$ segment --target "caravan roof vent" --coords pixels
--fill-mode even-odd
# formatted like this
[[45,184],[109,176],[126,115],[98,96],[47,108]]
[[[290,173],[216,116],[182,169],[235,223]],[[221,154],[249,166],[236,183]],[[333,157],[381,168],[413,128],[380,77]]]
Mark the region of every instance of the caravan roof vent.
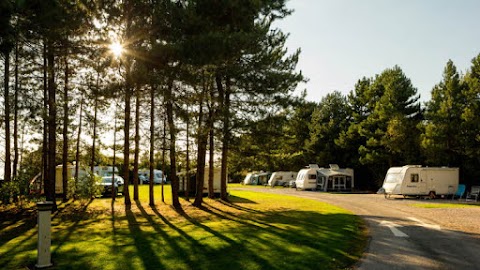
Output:
[[330,168],[330,169],[335,170],[339,170],[339,166],[336,164],[329,164]]
[[318,169],[319,168],[317,164],[309,164],[308,168],[309,167],[310,168],[314,168]]

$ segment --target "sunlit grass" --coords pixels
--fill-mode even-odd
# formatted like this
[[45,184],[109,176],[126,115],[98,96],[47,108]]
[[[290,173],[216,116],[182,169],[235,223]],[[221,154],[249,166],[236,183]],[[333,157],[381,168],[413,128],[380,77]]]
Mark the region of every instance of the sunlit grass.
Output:
[[457,203],[446,203],[440,202],[442,203],[416,203],[410,204],[411,206],[419,208],[471,208],[480,207],[480,204]]
[[[113,205],[110,198],[71,202],[59,205],[60,212],[54,216],[52,222],[52,259],[56,269],[341,269],[349,267],[359,259],[365,247],[365,227],[360,219],[345,210],[324,203],[288,196],[231,190],[230,203],[223,203],[215,200],[205,199],[205,208],[197,209],[182,199],[184,212],[177,212],[171,206],[170,186],[165,186],[166,204],[160,202],[160,185],[155,187],[156,208],[148,207],[148,186],[140,186],[140,203],[133,202],[132,211],[124,211],[123,197],[119,197]],[[3,219],[0,224],[0,264],[3,269],[15,269],[35,265],[36,255],[37,231],[35,227],[35,218],[24,217],[10,225]]]

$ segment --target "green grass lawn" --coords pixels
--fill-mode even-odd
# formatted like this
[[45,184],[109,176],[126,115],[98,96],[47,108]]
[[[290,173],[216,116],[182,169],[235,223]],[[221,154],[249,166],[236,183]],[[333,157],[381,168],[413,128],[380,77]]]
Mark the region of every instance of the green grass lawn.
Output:
[[[52,217],[52,253],[53,269],[263,269],[343,269],[351,267],[361,256],[366,242],[366,230],[362,221],[348,211],[324,203],[294,197],[245,191],[230,191],[230,204],[205,198],[205,206],[200,209],[191,206],[189,202],[181,199],[184,211],[179,213],[171,208],[170,186],[165,187],[166,205],[160,201],[160,186],[155,186],[156,206],[152,208],[148,206],[148,186],[140,186],[140,202],[133,202],[132,211],[125,211],[122,196],[113,205],[110,198],[101,198],[90,201],[77,201],[59,205],[60,211]],[[37,231],[36,226],[36,211],[30,208],[19,210],[3,208],[0,213],[0,269],[16,269],[34,266],[36,260]]]
[[421,208],[471,208],[480,207],[480,204],[466,203],[456,203],[436,202],[431,202],[429,203],[414,203],[410,204],[411,206]]

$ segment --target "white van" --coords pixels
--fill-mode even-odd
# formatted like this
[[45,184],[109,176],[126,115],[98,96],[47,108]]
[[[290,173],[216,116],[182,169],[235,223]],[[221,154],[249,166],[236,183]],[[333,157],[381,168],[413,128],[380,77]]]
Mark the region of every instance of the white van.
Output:
[[[162,179],[163,179],[163,183],[166,183],[167,181],[167,177],[165,176],[161,170],[156,170],[156,169],[152,172],[154,172],[153,178],[154,182],[154,184],[158,184],[162,183]],[[141,183],[141,184],[145,184],[149,183],[150,175],[150,170],[146,169],[143,169],[138,172]]]
[[387,172],[380,193],[384,193],[386,197],[393,195],[416,196],[427,196],[431,198],[442,195],[453,195],[457,190],[459,182],[459,168],[439,167],[423,167],[420,165],[407,165],[402,167],[391,167]]

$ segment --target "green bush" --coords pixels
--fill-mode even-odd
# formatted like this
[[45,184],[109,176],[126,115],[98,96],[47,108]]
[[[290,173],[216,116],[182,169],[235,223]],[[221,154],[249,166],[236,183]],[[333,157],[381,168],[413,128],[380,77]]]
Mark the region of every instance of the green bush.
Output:
[[87,174],[79,178],[76,194],[77,194],[82,198],[92,198],[101,195],[102,188],[103,187],[98,184],[100,183],[102,179],[101,177],[90,172],[87,173]]
[[1,200],[3,204],[8,204],[20,195],[20,191],[19,184],[17,181],[9,181],[9,182],[2,183],[4,184],[0,187],[0,200]]
[[77,190],[75,178],[72,177],[68,179],[67,192],[67,198],[73,198],[76,193],[76,188]]

